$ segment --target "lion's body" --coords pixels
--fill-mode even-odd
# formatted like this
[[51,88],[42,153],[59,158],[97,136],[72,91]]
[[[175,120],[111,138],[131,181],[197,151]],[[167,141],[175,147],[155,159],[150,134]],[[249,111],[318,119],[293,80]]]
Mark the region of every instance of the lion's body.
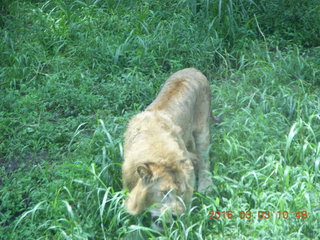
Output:
[[[138,114],[131,119],[125,134],[124,157],[122,172],[124,187],[131,191],[126,204],[127,210],[133,214],[138,214],[155,202],[162,202],[160,191],[174,190],[174,197],[183,194],[182,199],[188,203],[192,195],[195,184],[195,174],[198,174],[199,181],[198,190],[202,192],[211,182],[207,172],[209,165],[205,158],[209,143],[209,120],[211,112],[210,107],[210,88],[206,77],[196,69],[190,68],[176,72],[168,79],[157,97],[147,108],[144,112]],[[166,204],[178,214],[182,212],[179,204],[172,200],[172,204]]]

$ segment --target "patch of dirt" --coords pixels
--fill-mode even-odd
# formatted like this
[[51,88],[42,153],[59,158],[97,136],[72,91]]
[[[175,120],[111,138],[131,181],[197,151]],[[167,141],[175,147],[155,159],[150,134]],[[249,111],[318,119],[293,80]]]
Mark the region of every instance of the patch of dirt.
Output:
[[[43,162],[44,161],[50,161],[50,162],[54,160],[54,158],[50,157],[48,153],[48,152],[33,153],[29,152],[28,153],[24,153],[24,154],[19,156],[19,154],[18,153],[17,157],[13,157],[5,158],[7,157],[0,158],[0,168],[4,167],[5,173],[10,174],[21,167],[26,168],[33,167],[33,166]],[[0,185],[1,183],[1,178],[0,180]]]

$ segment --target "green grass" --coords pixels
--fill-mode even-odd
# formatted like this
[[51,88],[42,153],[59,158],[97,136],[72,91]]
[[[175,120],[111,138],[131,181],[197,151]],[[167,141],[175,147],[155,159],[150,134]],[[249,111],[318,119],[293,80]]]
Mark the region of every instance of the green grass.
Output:
[[[318,239],[320,235],[320,41],[319,25],[320,5],[316,0],[303,4],[298,1],[283,1],[271,3],[267,1],[111,1],[62,1],[58,0],[40,1],[15,1],[3,0],[0,6],[0,230],[0,239],[219,239]],[[125,212],[123,201],[127,192],[122,190],[121,173],[123,132],[130,117],[145,108],[155,97],[167,77],[173,72],[191,66],[198,68],[208,76],[211,85],[213,113],[225,119],[220,125],[212,124],[210,158],[215,189],[205,196],[195,193],[192,208],[160,234],[150,229],[150,219],[147,212],[136,218]],[[211,211],[232,212],[233,218],[222,216],[218,219],[209,219]],[[259,212],[270,211],[270,219],[258,218]],[[290,218],[284,218],[287,210]]]

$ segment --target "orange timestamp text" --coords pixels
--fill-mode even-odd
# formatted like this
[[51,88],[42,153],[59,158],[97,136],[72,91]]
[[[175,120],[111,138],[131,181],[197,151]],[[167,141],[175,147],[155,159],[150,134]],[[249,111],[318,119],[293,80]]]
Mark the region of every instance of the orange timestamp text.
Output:
[[209,219],[213,219],[211,220],[223,218],[226,219],[234,219],[238,218],[243,219],[249,219],[253,218],[264,219],[270,219],[271,217],[275,217],[281,219],[295,218],[298,219],[307,219],[308,217],[308,212],[306,211],[295,211],[297,212],[281,211],[274,212],[266,211],[254,211],[247,210],[249,211],[241,211],[237,212],[229,211],[209,211]]

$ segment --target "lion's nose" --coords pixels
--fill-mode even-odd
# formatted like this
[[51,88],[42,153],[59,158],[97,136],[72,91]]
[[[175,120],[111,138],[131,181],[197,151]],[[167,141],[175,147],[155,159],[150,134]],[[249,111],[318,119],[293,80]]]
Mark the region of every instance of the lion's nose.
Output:
[[173,214],[172,217],[172,218],[175,222],[178,218],[177,215]]
[[185,210],[184,206],[180,203],[179,202],[175,204],[172,209],[173,209],[174,214],[175,213],[174,215],[181,215]]

